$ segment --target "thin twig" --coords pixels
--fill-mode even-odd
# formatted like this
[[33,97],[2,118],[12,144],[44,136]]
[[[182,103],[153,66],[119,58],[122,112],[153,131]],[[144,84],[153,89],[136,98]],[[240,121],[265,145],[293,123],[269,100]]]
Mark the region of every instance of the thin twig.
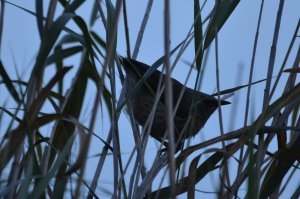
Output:
[[134,197],[132,198],[137,199],[138,199],[142,198],[145,194],[147,190],[148,190],[154,179],[157,175],[160,170],[166,165],[168,159],[168,155],[169,154],[165,153],[163,155],[156,159],[156,160],[151,167],[151,168],[148,172],[144,179],[138,188]]
[[[105,75],[106,77],[106,72],[108,65],[111,60],[114,53],[112,52],[115,50],[113,44],[117,41],[113,41],[113,37],[115,39],[116,39],[117,31],[118,20],[120,15],[122,4],[122,0],[118,0],[116,4],[116,6],[113,24],[111,32],[111,37],[110,37],[112,40],[107,42],[107,53],[106,58],[104,62],[102,73],[100,78],[100,82],[98,82],[98,93],[102,93],[104,83]],[[119,155],[115,153],[118,153],[118,146],[114,145],[114,156],[117,155]],[[105,158],[105,156],[101,156],[101,158],[98,163],[103,162],[104,162]],[[113,138],[115,133],[114,131],[114,128],[111,128],[112,136]],[[118,179],[116,178],[115,178],[115,182],[116,187],[118,183]],[[116,160],[114,162],[115,165],[118,164]],[[114,192],[114,197],[116,197],[116,192]],[[115,176],[117,173],[119,171],[115,171]],[[99,176],[101,172],[102,171],[99,171]],[[108,139],[110,136],[111,135],[108,135]],[[113,118],[116,120],[117,120],[117,118]],[[106,142],[109,144],[110,144],[110,142]],[[117,144],[115,141],[114,144]],[[114,125],[113,123],[112,127]]]
[[[275,27],[272,45],[270,53],[268,69],[266,86],[264,92],[263,105],[262,109],[265,110],[269,102],[270,98],[270,90],[273,71],[275,63],[276,52],[276,48],[279,34],[280,25],[283,8],[284,4],[284,0],[281,0],[279,4],[279,8],[278,8]],[[256,159],[256,168],[255,177],[257,181],[255,190],[254,190],[257,195],[260,191],[261,171],[261,166],[263,159],[263,155],[262,151],[263,151],[264,140],[264,136],[260,135],[258,139],[258,155]]]
[[247,124],[248,118],[249,106],[250,98],[251,86],[253,77],[253,73],[255,60],[256,55],[257,45],[259,34],[261,20],[262,12],[263,12],[264,0],[262,0],[260,9],[258,21],[257,25],[256,32],[253,49],[252,54],[250,69],[249,79],[248,84],[247,90],[246,105],[245,113],[244,126],[248,125]]
[[[220,129],[221,135],[224,135],[224,131],[222,115],[221,103],[220,90],[220,84],[219,69],[218,52],[218,34],[216,29],[215,36],[215,46],[216,64],[216,74],[217,86],[217,90],[218,96],[217,94],[218,104],[218,112]],[[228,169],[227,158],[225,158],[224,171],[222,178],[222,183],[224,186],[225,184],[223,181],[223,180],[227,180],[227,185],[230,186],[229,170]],[[223,150],[227,150],[225,148],[225,141],[222,141],[222,146]],[[222,194],[222,190],[220,190],[221,192]],[[226,187],[225,185],[224,187]]]
[[286,64],[291,52],[293,46],[296,40],[297,36],[297,32],[299,31],[300,27],[300,19],[299,19],[294,33],[290,44],[287,52],[284,59],[283,64],[282,62],[281,67],[277,76],[275,80],[274,85],[272,89],[270,95],[270,97],[271,99],[274,94],[278,84],[281,76],[283,72],[284,67],[286,67]]
[[166,96],[165,95],[166,101],[166,109],[167,125],[168,141],[169,139],[168,146],[168,157],[169,169],[170,169],[169,173],[171,189],[171,198],[175,198],[175,163],[174,159],[175,147],[174,128],[173,115],[173,99],[172,86],[170,68],[170,4],[169,0],[165,0],[164,26],[165,38],[164,36],[165,42],[165,66],[166,74],[165,78]]
[[1,54],[2,39],[3,29],[4,18],[5,8],[5,4],[3,0],[1,0],[1,4],[0,17],[0,56]]
[[129,37],[130,39],[129,33],[128,22],[127,13],[126,0],[123,0],[123,16],[124,22],[125,36],[126,40],[127,52],[127,57],[130,58],[131,58],[131,50],[130,45],[130,41]]
[[153,0],[149,0],[147,6],[143,19],[141,25],[139,33],[137,39],[135,43],[135,46],[132,57],[134,59],[136,59],[139,51],[139,49],[141,45],[142,40],[145,29],[148,21],[149,15],[150,14],[153,2]]
[[282,12],[283,12],[284,0],[280,0],[279,8],[278,8],[276,20],[274,33],[273,40],[270,53],[268,68],[266,85],[264,93],[263,105],[263,109],[267,106],[269,98],[271,84],[273,71],[275,63],[276,53],[278,39],[279,35],[279,31],[281,22]]
[[97,8],[102,19],[103,25],[105,28],[106,30],[107,24],[107,23],[104,12],[101,5],[100,0],[97,0],[97,4],[96,2]]
[[[251,87],[253,76],[254,67],[255,59],[256,55],[257,45],[259,34],[261,20],[262,12],[263,12],[264,0],[262,0],[261,3],[258,20],[257,25],[256,32],[253,49],[252,54],[250,69],[249,79],[248,84],[247,91],[246,102],[245,113],[244,126],[246,126],[248,121],[248,115],[250,103],[250,99]],[[242,160],[242,159],[246,160],[248,156],[246,156],[246,154],[250,154],[248,153],[247,152],[244,157],[244,145],[241,149],[240,154],[240,158],[239,156],[240,162],[246,162]],[[237,176],[240,176],[241,173],[244,165],[243,164],[239,164],[241,165],[238,165],[238,169]],[[235,191],[237,196],[238,188],[237,190],[233,190],[233,193],[235,193]]]

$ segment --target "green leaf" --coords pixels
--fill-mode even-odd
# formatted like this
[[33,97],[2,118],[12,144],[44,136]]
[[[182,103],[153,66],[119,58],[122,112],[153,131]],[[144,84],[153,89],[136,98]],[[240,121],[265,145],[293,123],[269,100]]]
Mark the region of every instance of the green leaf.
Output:
[[45,87],[40,91],[37,97],[29,109],[29,111],[27,117],[34,117],[38,112],[51,92],[51,90],[56,83],[61,80],[64,76],[71,68],[72,67],[64,67],[62,70],[58,71]]
[[[85,46],[87,50],[87,54],[88,53],[93,64],[95,66],[94,59],[97,58],[97,57],[93,50],[92,45],[93,45],[92,40],[89,33],[88,28],[84,20],[79,16],[75,16],[74,19],[75,22],[80,29],[82,31],[84,40],[86,45]],[[95,44],[96,48],[98,47]]]
[[197,157],[193,159],[191,163],[189,168],[188,181],[188,198],[190,199],[194,199],[195,197],[195,192],[196,178],[197,170],[197,166],[200,160],[201,155],[198,155]]
[[45,65],[49,65],[55,63],[75,54],[82,51],[83,49],[83,47],[81,46],[74,46],[76,47],[72,47],[65,49],[61,49],[57,51],[56,51],[51,55],[47,58]]
[[107,46],[105,42],[96,32],[92,31],[91,31],[90,35],[91,33],[91,35],[98,44],[104,49],[106,49]]
[[95,1],[94,2],[90,18],[90,26],[93,26],[97,19],[98,10],[97,7],[97,3],[99,2]]
[[44,27],[43,22],[43,1],[38,0],[34,1],[37,3],[35,3],[36,9],[36,17],[38,29],[38,31],[41,39],[43,36],[44,29],[43,25]]
[[34,66],[33,71],[31,74],[30,82],[32,82],[36,77],[40,75],[40,73],[44,66],[46,60],[58,37],[62,30],[65,26],[68,21],[75,16],[73,13],[63,13],[52,25],[50,29],[46,32],[41,44],[39,52],[37,56],[36,62]]
[[[245,85],[238,86],[236,87],[224,90],[221,91],[220,94],[221,95],[232,93],[236,91],[249,86],[249,84],[245,84]],[[268,79],[261,79],[263,80],[259,80],[251,83],[250,85],[254,85],[265,81]],[[216,96],[219,94],[217,93],[213,94],[212,93],[211,97]]]
[[216,3],[213,11],[213,15],[210,20],[210,22],[207,29],[207,35],[205,39],[204,45],[204,49],[206,49],[211,43],[215,37],[216,35],[216,31],[219,32],[219,31],[230,16],[240,1],[241,0],[223,0],[221,1],[217,1],[217,3]]
[[72,3],[68,5],[69,4],[64,4],[66,5],[65,8],[65,12],[75,12],[75,10],[76,10],[86,1],[84,0],[76,0],[72,1]]
[[194,0],[194,37],[195,37],[194,41],[196,61],[196,67],[199,72],[201,69],[203,55],[202,44],[203,37],[202,22],[201,13],[200,9],[199,0]]
[[276,159],[274,159],[265,176],[263,182],[260,194],[260,198],[267,198],[280,186],[283,181],[283,180],[288,173],[288,171],[292,168],[295,161],[300,161],[300,156],[298,152],[300,149],[300,136],[297,137],[299,138],[295,141],[290,149],[283,149],[279,151],[275,155]]
[[[86,70],[88,57],[86,55],[79,69],[75,78],[74,77],[72,88],[70,88],[70,92],[64,103],[65,104],[61,113],[65,116],[69,116],[78,119],[82,108],[84,97],[86,93],[88,76]],[[55,149],[61,151],[64,147],[68,141],[74,134],[75,126],[74,124],[64,120],[59,120],[56,125],[56,128],[54,129],[53,142],[52,142]],[[67,180],[65,177],[61,176],[56,178],[54,189],[55,198],[62,198],[62,190],[65,190],[65,187]],[[63,174],[68,166],[66,162],[59,167],[58,173]],[[51,150],[50,160],[49,161],[49,165],[52,165],[56,154],[56,150]],[[67,157],[66,155],[66,160],[69,160],[70,150]]]
[[14,99],[17,103],[20,103],[20,99],[18,94],[12,82],[3,65],[1,59],[0,62],[0,74],[2,77],[3,81],[9,92]]
[[0,110],[1,110],[7,114],[12,118],[18,122],[19,123],[23,122],[21,121],[23,120],[19,118],[14,114],[7,109],[3,107],[0,106]]
[[57,46],[62,46],[63,44],[67,44],[74,43],[78,42],[82,44],[82,46],[85,46],[86,45],[83,37],[81,37],[83,36],[79,34],[74,32],[74,33],[69,34],[65,35],[63,35],[59,41],[58,40]]

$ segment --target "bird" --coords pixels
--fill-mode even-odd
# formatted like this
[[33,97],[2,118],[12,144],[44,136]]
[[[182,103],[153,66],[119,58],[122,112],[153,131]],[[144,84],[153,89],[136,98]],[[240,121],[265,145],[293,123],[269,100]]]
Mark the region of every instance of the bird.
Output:
[[[209,118],[217,109],[219,104],[217,99],[205,93],[194,90],[185,86],[175,79],[170,77],[172,84],[173,102],[174,120],[174,138],[176,145],[175,153],[183,147],[184,140],[195,136],[205,124]],[[149,72],[150,66],[146,64],[136,60],[123,57],[120,56],[120,61],[124,69],[126,74],[123,86],[124,87],[125,95],[128,99],[132,108],[134,118],[139,125],[143,127],[145,126],[155,103],[156,97],[156,93],[160,90],[159,83],[161,77],[164,84],[167,76],[158,70],[150,71]],[[167,127],[166,102],[165,96],[167,91],[164,89],[159,97],[156,107],[150,131],[150,135],[155,139],[163,144],[167,149],[168,143],[168,133],[166,133]],[[226,105],[231,103],[221,99],[220,104]],[[142,78],[142,83],[139,87],[137,84]],[[177,103],[179,103],[176,110]]]

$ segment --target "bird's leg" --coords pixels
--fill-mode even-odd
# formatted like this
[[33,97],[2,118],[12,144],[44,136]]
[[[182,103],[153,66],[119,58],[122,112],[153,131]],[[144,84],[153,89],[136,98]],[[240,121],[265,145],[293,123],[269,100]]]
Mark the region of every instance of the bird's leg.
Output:
[[160,157],[165,151],[166,153],[168,150],[168,142],[165,142],[167,141],[160,139],[158,139],[154,138],[164,145],[164,148],[163,148],[158,151]]
[[[169,151],[168,150],[168,144],[170,143],[163,141],[162,144],[166,147],[164,148],[163,148],[158,151],[159,154],[160,152],[160,156],[165,152]],[[175,153],[175,154],[180,150],[182,150],[183,145],[183,141],[178,141],[180,142],[176,144]]]
[[[164,140],[163,138],[152,135],[152,137],[164,145],[165,148],[160,149],[158,152],[160,155],[161,156],[164,152],[168,151],[168,148],[169,142],[167,142],[165,138]],[[175,150],[175,154],[180,150],[182,149],[183,145],[183,140],[178,140],[178,138],[174,138],[176,139],[175,142],[176,146]]]

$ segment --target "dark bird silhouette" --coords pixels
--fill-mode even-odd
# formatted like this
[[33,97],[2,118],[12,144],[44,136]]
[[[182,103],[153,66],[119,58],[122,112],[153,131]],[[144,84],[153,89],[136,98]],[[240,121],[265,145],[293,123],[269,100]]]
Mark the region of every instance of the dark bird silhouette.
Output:
[[[179,105],[174,115],[174,125],[175,141],[177,145],[176,150],[177,152],[180,148],[185,138],[186,139],[196,135],[205,124],[209,118],[218,107],[218,100],[207,94],[186,87],[176,80],[171,77],[173,96],[173,107],[175,108],[179,100]],[[141,62],[132,59],[122,58],[120,59],[126,73],[125,83],[124,84],[125,94],[127,97],[136,86],[139,80],[143,78],[143,82],[141,86],[137,88],[129,98],[133,110],[133,114],[138,124],[144,127],[155,102],[155,96],[157,91],[160,90],[159,83],[160,78],[162,75],[162,82],[164,83],[166,76],[156,69],[149,77],[145,79],[143,77],[149,68],[149,66]],[[167,146],[166,137],[167,122],[166,118],[165,97],[166,90],[163,90],[156,107],[155,113],[150,131],[150,135],[157,140]],[[231,104],[230,102],[221,100],[221,105]],[[180,94],[184,88],[184,92],[181,98]]]

